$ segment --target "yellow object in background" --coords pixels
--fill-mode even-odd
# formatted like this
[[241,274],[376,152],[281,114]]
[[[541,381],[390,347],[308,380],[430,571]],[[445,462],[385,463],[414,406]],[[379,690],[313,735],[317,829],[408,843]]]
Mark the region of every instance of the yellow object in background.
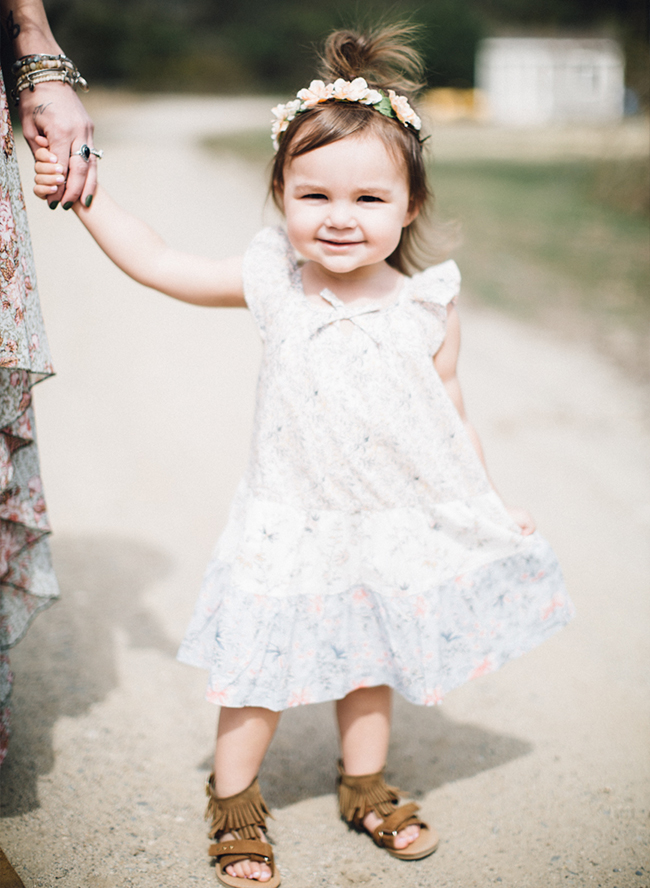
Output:
[[486,103],[483,91],[476,89],[436,88],[426,92],[421,103],[421,108],[433,122],[442,123],[455,122],[461,120],[483,121],[486,117]]

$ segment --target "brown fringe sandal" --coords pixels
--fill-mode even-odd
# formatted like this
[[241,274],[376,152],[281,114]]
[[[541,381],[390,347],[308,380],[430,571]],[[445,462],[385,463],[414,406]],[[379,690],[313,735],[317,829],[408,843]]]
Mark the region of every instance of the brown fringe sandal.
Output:
[[[369,834],[375,843],[394,857],[405,860],[416,860],[426,857],[435,851],[439,843],[438,833],[414,815],[420,808],[415,802],[396,807],[400,799],[399,789],[387,785],[384,779],[384,770],[375,774],[359,776],[350,776],[345,773],[341,762],[339,762],[338,790],[340,811],[343,820],[347,822],[349,827]],[[398,832],[411,825],[417,825],[421,828],[419,838],[403,849],[395,849],[394,839]],[[370,832],[363,824],[364,817],[372,810],[383,820],[374,831]]]
[[[230,888],[253,888],[258,885],[268,888],[277,888],[280,884],[280,876],[275,867],[273,852],[270,844],[260,838],[259,830],[266,834],[266,816],[272,816],[261,794],[257,777],[248,788],[233,796],[220,798],[216,795],[213,773],[206,784],[206,793],[208,801],[205,817],[212,819],[208,838],[215,839],[219,834],[232,833],[237,838],[209,845],[208,854],[216,859],[216,873],[218,881]],[[245,860],[250,860],[268,863],[271,870],[271,877],[265,881],[232,876],[225,872],[226,867]]]

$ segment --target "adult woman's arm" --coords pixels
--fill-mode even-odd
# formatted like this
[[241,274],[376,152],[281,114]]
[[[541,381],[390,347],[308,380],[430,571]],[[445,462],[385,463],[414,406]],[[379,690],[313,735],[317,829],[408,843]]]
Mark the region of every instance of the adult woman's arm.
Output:
[[[93,123],[71,85],[56,81],[35,84],[33,91],[28,88],[20,92],[18,109],[24,135],[34,154],[38,147],[34,137],[44,135],[63,168],[66,181],[47,200],[53,209],[61,202],[67,209],[80,198],[85,205],[91,200],[96,188],[96,159],[93,155],[88,162],[74,154],[84,143],[93,148]],[[3,26],[10,40],[16,58],[34,54],[59,54],[63,52],[52,34],[43,5],[42,0],[0,0],[0,14]]]

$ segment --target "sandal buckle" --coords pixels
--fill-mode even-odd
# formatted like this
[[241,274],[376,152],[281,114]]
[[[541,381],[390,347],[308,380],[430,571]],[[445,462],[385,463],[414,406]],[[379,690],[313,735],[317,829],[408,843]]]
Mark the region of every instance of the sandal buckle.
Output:
[[378,830],[378,835],[382,837],[390,836],[395,837],[399,834],[397,830],[388,831]]

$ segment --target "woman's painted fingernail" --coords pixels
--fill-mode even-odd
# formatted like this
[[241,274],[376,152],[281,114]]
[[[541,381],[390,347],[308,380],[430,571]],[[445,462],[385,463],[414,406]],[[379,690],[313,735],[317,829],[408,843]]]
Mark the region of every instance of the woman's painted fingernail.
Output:
[[85,200],[85,204],[86,208],[90,207],[93,200],[93,195],[91,194],[87,196]]
[[54,178],[57,183],[61,183],[65,182],[65,179],[63,175],[58,175]]
[[58,206],[59,202],[60,201],[54,201],[49,204],[50,209],[54,210]]
[[68,210],[73,206],[73,202],[71,201],[67,201],[67,202],[63,204],[63,210]]

